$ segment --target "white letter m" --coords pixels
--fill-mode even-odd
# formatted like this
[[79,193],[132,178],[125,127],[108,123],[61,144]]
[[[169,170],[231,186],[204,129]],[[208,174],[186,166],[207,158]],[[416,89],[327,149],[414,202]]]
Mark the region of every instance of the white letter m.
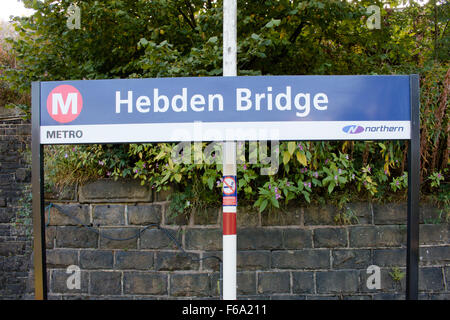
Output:
[[64,102],[63,98],[61,93],[56,93],[52,94],[52,114],[57,116],[58,112],[58,104],[59,106],[62,114],[65,115],[69,112],[69,108],[71,104],[71,110],[72,114],[77,114],[77,93],[68,93],[66,101]]

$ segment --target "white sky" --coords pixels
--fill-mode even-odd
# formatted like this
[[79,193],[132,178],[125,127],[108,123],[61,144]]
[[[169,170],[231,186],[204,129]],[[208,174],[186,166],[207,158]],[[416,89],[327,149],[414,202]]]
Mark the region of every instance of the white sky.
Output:
[[9,21],[9,15],[26,16],[31,15],[34,11],[35,10],[27,9],[24,7],[22,2],[17,0],[0,0],[0,20],[7,21]]

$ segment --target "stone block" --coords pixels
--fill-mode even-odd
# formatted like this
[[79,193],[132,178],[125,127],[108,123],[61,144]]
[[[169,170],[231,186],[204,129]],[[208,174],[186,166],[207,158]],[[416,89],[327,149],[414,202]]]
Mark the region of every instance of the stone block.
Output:
[[194,224],[197,225],[215,225],[219,224],[219,218],[221,210],[220,208],[208,208],[204,210],[196,210],[194,214]]
[[185,241],[186,249],[191,250],[222,250],[222,230],[217,228],[190,228],[186,230],[185,237]]
[[258,272],[258,278],[257,293],[260,294],[289,293],[290,293],[290,272]]
[[313,294],[315,289],[314,288],[314,273],[312,272],[292,272],[293,282],[293,287],[292,289],[293,293],[298,294],[304,293],[305,294]]
[[175,243],[170,239],[172,238],[176,239],[180,245],[182,241],[182,234],[176,230],[173,230],[165,228],[164,230],[151,228],[142,232],[140,238],[140,249],[179,249]]
[[14,184],[15,180],[13,174],[0,174],[0,186],[10,186]]
[[169,185],[170,186],[165,186],[161,188],[163,189],[159,191],[151,190],[153,191],[153,195],[154,201],[159,202],[168,201],[173,192],[174,189],[173,186]]
[[57,227],[53,226],[47,226],[45,230],[45,241],[46,241],[45,245],[47,249],[52,249],[54,246],[54,240],[56,237],[56,235]]
[[132,227],[124,227],[122,228],[101,228],[100,231],[102,236],[100,236],[100,248],[105,249],[137,249],[137,242],[138,236],[137,236],[139,229]]
[[364,249],[336,249],[332,251],[332,269],[363,269],[367,267],[372,264],[371,254],[370,250]]
[[324,248],[347,247],[347,228],[319,228],[315,229],[313,233],[314,245],[315,248]]
[[436,246],[432,247],[420,247],[419,252],[420,265],[424,266],[439,265],[450,265],[450,246]]
[[304,225],[334,225],[334,217],[337,213],[337,209],[333,206],[327,206],[315,207],[309,207],[304,209]]
[[336,271],[332,271],[318,272],[316,273],[317,293],[331,293],[335,294],[348,293],[357,293],[358,289],[359,277],[359,272],[355,270],[338,270]]
[[272,268],[283,269],[326,269],[330,268],[330,250],[314,249],[303,249],[301,250],[294,250],[272,251]]
[[184,226],[189,224],[190,217],[190,213],[180,213],[172,211],[171,210],[169,206],[166,206],[166,208],[164,211],[164,223],[165,225],[176,226]]
[[68,201],[72,201],[77,200],[77,187],[76,185],[66,186],[62,188],[57,188],[54,186],[50,186],[46,185],[45,188],[44,194],[44,198],[47,200],[59,201],[63,200]]
[[445,286],[444,284],[443,271],[441,267],[425,267],[423,268],[419,268],[419,291],[435,292],[444,291]]
[[375,225],[385,225],[402,224],[406,224],[407,220],[407,207],[406,203],[391,203],[387,204],[373,204],[374,220]]
[[122,273],[115,271],[91,271],[90,274],[89,290],[89,294],[94,295],[120,295],[122,292],[122,283],[121,285],[122,277]]
[[380,226],[376,227],[376,238],[377,246],[382,247],[393,247],[406,246],[406,238],[407,232],[406,226],[401,225],[399,226]]
[[112,269],[114,259],[112,250],[80,250],[80,267],[83,269]]
[[30,169],[26,168],[18,168],[15,173],[15,181],[18,182],[30,182],[31,180],[31,173]]
[[350,247],[397,247],[406,245],[406,228],[403,226],[353,226],[349,228]]
[[167,285],[167,275],[163,273],[151,272],[124,272],[124,280],[123,278],[124,286],[124,294],[155,295],[166,295],[168,290]]
[[158,204],[137,204],[133,205],[128,205],[128,213],[127,211],[128,219],[128,223],[131,225],[139,225],[160,224],[162,220],[162,206]]
[[435,221],[440,220],[440,215],[441,211],[442,210],[431,204],[425,203],[421,203],[419,207],[419,211],[420,223],[423,224],[429,224],[434,222]]
[[[260,213],[254,208],[250,206],[240,208],[238,213],[237,216],[237,224],[240,228],[251,227],[256,227],[260,226]],[[222,224],[222,221],[219,222]]]
[[71,265],[79,265],[78,256],[78,250],[70,249],[56,249],[52,250],[46,250],[46,258],[47,268],[65,268]]
[[251,295],[256,294],[256,273],[254,272],[237,272],[236,276],[237,288],[237,295]]
[[256,251],[258,250],[242,251],[241,250],[237,252],[237,266],[238,270],[265,270],[270,269],[270,263],[271,255],[270,251]]
[[[202,257],[203,258],[202,263],[202,270],[219,271],[220,269],[220,263],[218,259],[216,257],[222,259],[222,251],[205,251],[207,252],[203,252]],[[239,250],[237,253],[237,266],[239,269]]]
[[7,208],[0,208],[0,223],[11,223],[13,218],[15,217],[15,211],[11,208],[5,207]]
[[31,268],[32,262],[29,255],[11,255],[6,257],[0,255],[0,274],[5,273],[13,272],[14,274],[13,278],[7,276],[8,280],[15,279],[18,273],[25,273]]
[[50,285],[50,289],[51,293],[70,294],[77,294],[88,293],[89,285],[89,276],[88,272],[81,270],[79,274],[80,276],[80,285],[79,289],[75,287],[71,286],[69,287],[67,283],[69,279],[69,284],[74,283],[71,281],[75,273],[71,272],[67,273],[66,269],[60,270],[62,269],[55,269],[51,271]]
[[376,231],[375,227],[371,226],[355,226],[349,228],[349,233],[350,247],[377,247],[376,240]]
[[205,273],[175,273],[170,275],[170,295],[176,297],[203,297],[211,295],[210,279],[209,274]]
[[283,228],[282,231],[282,243],[283,243],[282,247],[286,249],[293,249],[312,248],[312,231],[307,229],[301,228]]
[[374,265],[381,267],[406,267],[406,248],[394,248],[392,249],[376,249],[373,251],[374,259]]
[[449,244],[449,224],[425,224],[419,226],[419,238],[420,244],[424,244],[428,245],[435,244]]
[[11,226],[9,225],[0,225],[0,237],[7,237],[11,235]]
[[301,210],[298,208],[290,208],[285,211],[265,212],[261,213],[261,222],[263,226],[295,226],[293,225],[300,226],[301,224]]
[[[246,272],[237,272],[236,277],[236,284],[237,288],[236,289],[239,301],[242,296],[256,295],[256,272],[250,272],[244,271]],[[219,287],[218,289],[219,273],[217,272],[211,275],[211,284],[212,296],[218,298],[220,294]]]
[[189,270],[198,270],[200,264],[198,260],[200,255],[192,253],[183,254],[181,251],[177,252],[165,252],[157,251],[156,254],[156,258],[155,267],[156,271],[166,271]]
[[352,215],[354,215],[358,220],[358,224],[372,224],[372,204],[367,202],[362,202],[360,203],[349,203],[347,204],[345,209],[347,209],[351,211]]
[[59,248],[96,248],[98,245],[98,234],[88,229],[83,227],[67,226],[56,227],[56,246]]
[[278,228],[245,228],[236,230],[238,235],[237,240],[237,244],[238,250],[260,250],[281,249],[283,244],[282,230]]
[[125,205],[94,205],[92,209],[93,223],[94,226],[106,226],[125,225]]
[[154,265],[154,252],[142,251],[115,251],[115,259],[114,268],[119,269],[127,269],[144,270],[148,270],[153,269]]
[[79,199],[81,203],[88,202],[148,202],[152,201],[152,193],[147,186],[142,186],[139,180],[127,179],[120,179],[116,181],[109,179],[101,179],[88,183],[79,187]]
[[46,223],[48,223],[48,217],[50,217],[50,225],[61,226],[76,226],[81,224],[90,225],[89,207],[88,205],[72,204],[58,204],[59,209],[55,207],[51,207],[49,215],[46,215]]

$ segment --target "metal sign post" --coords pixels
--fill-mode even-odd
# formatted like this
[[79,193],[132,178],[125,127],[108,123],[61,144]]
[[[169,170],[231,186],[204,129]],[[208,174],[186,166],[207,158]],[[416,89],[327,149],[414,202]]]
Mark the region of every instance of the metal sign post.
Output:
[[44,214],[44,188],[43,160],[43,146],[40,138],[40,119],[41,85],[39,82],[32,83],[32,205],[34,242],[33,244],[35,287],[35,299],[40,300],[47,300],[47,284],[46,261],[45,221]]
[[[237,188],[236,177],[237,173],[236,162],[236,143],[233,141],[225,141],[223,148],[223,186],[224,190],[223,201],[223,300],[236,300],[236,281],[237,237],[236,233],[237,197]],[[224,0],[223,5],[223,76],[237,76],[237,0]],[[233,187],[231,182],[228,186],[225,180],[234,180],[234,191],[228,194],[225,190]]]
[[419,86],[420,84],[418,75],[410,75],[411,128],[410,145],[408,151],[408,199],[407,208],[408,212],[407,217],[407,242],[406,297],[407,300],[418,300],[419,266],[419,209],[420,187],[420,111]]

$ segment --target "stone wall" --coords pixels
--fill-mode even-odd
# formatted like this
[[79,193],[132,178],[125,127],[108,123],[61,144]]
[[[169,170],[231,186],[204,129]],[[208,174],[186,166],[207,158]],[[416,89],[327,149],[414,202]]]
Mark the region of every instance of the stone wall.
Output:
[[28,273],[30,267],[31,255],[31,236],[26,234],[27,229],[23,227],[16,227],[15,223],[17,219],[18,210],[29,194],[30,180],[30,164],[27,158],[30,142],[30,124],[19,119],[11,120],[0,120],[0,299],[19,299],[23,297],[26,292]]
[[[171,217],[168,210],[167,194],[155,194],[133,181],[115,181],[101,180],[81,187],[69,189],[62,194],[47,197],[75,219],[67,217],[55,207],[51,208],[47,231],[47,251],[49,299],[184,299],[189,298],[218,299],[219,262],[213,256],[222,257],[221,209],[210,209],[207,214],[194,214],[189,217]],[[240,299],[404,299],[405,277],[401,277],[406,265],[406,204],[380,204],[355,203],[348,206],[359,219],[358,225],[336,226],[333,220],[337,212],[333,206],[299,208],[276,214],[259,214],[253,210],[240,208],[238,214],[237,292]],[[438,209],[425,205],[421,209],[420,244],[420,299],[450,299],[450,249],[448,224],[422,224],[438,216]],[[366,282],[368,277],[367,268],[370,264],[381,267],[381,289],[367,289]],[[80,289],[68,289],[67,280],[71,275],[65,271],[70,264],[80,267]],[[180,250],[167,236],[164,230],[168,230],[177,240],[184,251]],[[151,224],[159,225],[165,229],[145,228]],[[110,238],[129,238],[125,241],[115,241]],[[394,273],[401,275],[397,280]]]
[[[156,194],[134,181],[117,182],[102,180],[80,187],[69,188],[60,194],[46,194],[47,200],[59,205],[72,219],[52,207],[46,233],[49,299],[184,299],[189,298],[218,299],[219,262],[214,257],[222,257],[221,208],[187,216],[171,217],[168,211],[167,193]],[[249,208],[238,207],[238,299],[404,299],[405,278],[400,275],[405,271],[406,251],[406,205],[354,203],[348,206],[359,219],[358,225],[338,226],[333,222],[338,210],[332,206],[291,209],[283,213],[262,215]],[[29,194],[30,182],[29,146],[30,142],[30,124],[18,119],[0,120],[0,299],[33,299],[32,242],[26,227],[14,224]],[[450,299],[450,245],[448,224],[426,224],[435,220],[439,213],[438,209],[424,204],[420,209],[420,299]],[[370,264],[381,267],[381,289],[367,289],[367,268]],[[81,274],[80,289],[68,289],[67,280],[71,275],[66,272],[69,265],[79,266]],[[168,238],[164,230],[168,230],[180,243],[182,250]],[[164,229],[150,228],[150,224],[160,225]],[[125,241],[115,241],[110,238],[130,238]],[[401,276],[397,282],[394,273]]]

